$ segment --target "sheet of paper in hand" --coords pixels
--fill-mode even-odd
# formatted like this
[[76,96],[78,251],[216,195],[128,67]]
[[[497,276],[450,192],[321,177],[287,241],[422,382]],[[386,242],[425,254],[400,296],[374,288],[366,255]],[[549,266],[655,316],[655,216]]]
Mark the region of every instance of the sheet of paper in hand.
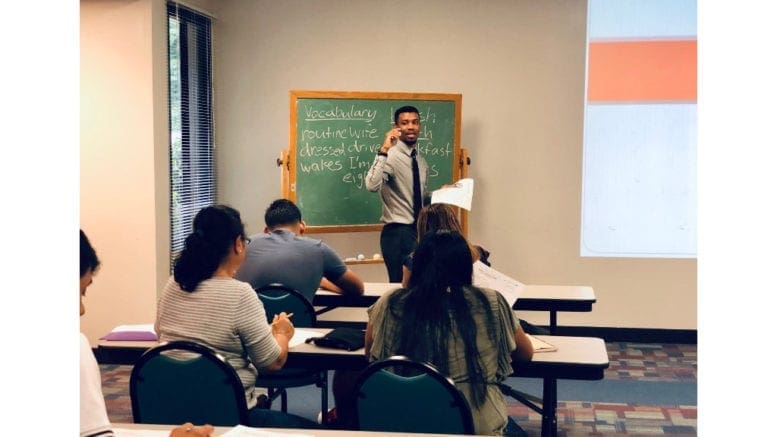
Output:
[[439,189],[432,192],[431,201],[432,204],[439,203],[444,203],[454,205],[470,211],[474,189],[474,180],[471,178],[464,178],[455,183],[451,186]]
[[473,285],[485,288],[490,288],[499,292],[503,295],[509,304],[513,305],[523,292],[526,286],[521,282],[501,273],[477,260],[473,267]]

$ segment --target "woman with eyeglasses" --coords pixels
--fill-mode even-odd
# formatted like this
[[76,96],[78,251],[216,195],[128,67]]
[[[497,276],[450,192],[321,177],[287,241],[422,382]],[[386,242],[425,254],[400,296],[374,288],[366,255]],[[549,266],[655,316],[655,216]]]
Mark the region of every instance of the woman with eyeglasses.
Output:
[[158,304],[155,328],[161,341],[187,340],[197,342],[213,349],[225,357],[227,362],[234,367],[243,384],[249,409],[249,421],[252,426],[266,426],[304,428],[317,427],[314,422],[295,416],[257,407],[258,395],[254,387],[258,372],[280,370],[286,362],[290,340],[294,333],[294,327],[285,312],[275,316],[272,324],[268,324],[263,306],[252,287],[247,283],[236,280],[233,276],[245,259],[247,240],[239,212],[229,206],[217,205],[204,208],[194,218],[192,232],[186,239],[184,248],[175,262],[173,276],[167,281]]

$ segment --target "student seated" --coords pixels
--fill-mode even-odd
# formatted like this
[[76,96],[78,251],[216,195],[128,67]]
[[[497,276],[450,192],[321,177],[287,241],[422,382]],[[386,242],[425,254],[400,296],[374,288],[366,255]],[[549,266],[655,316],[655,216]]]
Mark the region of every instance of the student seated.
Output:
[[460,233],[448,231],[437,231],[423,236],[416,251],[408,288],[402,288],[385,294],[368,310],[369,318],[365,338],[365,350],[370,361],[385,359],[393,355],[405,355],[416,361],[429,362],[450,378],[462,392],[470,405],[477,435],[526,435],[508,416],[505,398],[496,384],[513,373],[512,360],[529,361],[533,355],[533,347],[503,296],[494,290],[477,288],[472,285],[472,259],[470,246]]
[[[463,235],[461,225],[453,208],[446,204],[438,203],[425,205],[420,211],[417,222],[417,229],[418,241],[426,234],[430,232],[434,232],[438,230],[446,230],[458,232]],[[473,262],[480,261],[489,266],[491,265],[488,259],[490,253],[480,246],[470,244],[470,250]],[[403,261],[403,267],[402,286],[407,288],[413,264],[413,253],[410,253]]]
[[306,428],[317,427],[314,422],[292,415],[257,407],[258,396],[254,386],[258,372],[280,370],[286,362],[289,342],[294,333],[294,327],[285,312],[274,316],[272,325],[268,324],[264,308],[251,285],[232,278],[245,258],[247,241],[239,212],[227,206],[217,205],[204,208],[194,218],[193,231],[185,240],[185,247],[175,262],[173,276],[167,281],[158,304],[155,328],[161,341],[187,340],[203,344],[217,351],[234,367],[244,386],[249,410],[249,421],[252,426]]
[[351,295],[360,295],[364,293],[364,285],[361,279],[345,265],[341,258],[327,245],[320,240],[304,237],[305,223],[302,219],[300,209],[288,199],[279,199],[272,202],[265,212],[266,227],[264,233],[251,236],[247,249],[246,260],[236,273],[235,278],[247,282],[256,288],[273,283],[281,283],[300,292],[312,303],[316,291],[319,287],[339,293]]
[[[101,387],[101,377],[98,364],[86,337],[81,333],[80,338],[80,437],[101,437],[114,436],[107,414]],[[84,232],[80,229],[80,316],[85,314],[84,298],[86,291],[98,269],[100,263],[95,251]],[[201,426],[195,426],[191,423],[187,423],[172,429],[170,437],[209,437],[213,431],[213,427],[208,424]]]
[[[428,233],[443,230],[453,231],[463,234],[460,223],[452,207],[446,204],[439,203],[424,206],[421,210],[419,214],[417,226],[419,239]],[[479,261],[491,267],[488,258],[491,253],[480,246],[470,244],[470,252],[472,257],[473,263]],[[403,265],[403,271],[402,286],[406,288],[409,286],[409,280],[413,267],[413,255],[412,253],[405,258]],[[518,320],[526,333],[534,335],[548,335],[551,333],[547,329],[534,325],[522,319]]]

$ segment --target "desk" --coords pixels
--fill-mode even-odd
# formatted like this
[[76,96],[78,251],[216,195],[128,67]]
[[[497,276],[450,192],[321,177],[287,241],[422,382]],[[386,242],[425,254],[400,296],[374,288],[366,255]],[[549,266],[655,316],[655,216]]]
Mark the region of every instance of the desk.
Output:
[[[557,379],[598,380],[604,378],[604,370],[610,365],[604,341],[597,337],[536,336],[558,347],[558,351],[535,353],[531,362],[517,363],[514,367],[513,377],[543,378],[543,392],[542,407],[535,408],[542,416],[542,437],[555,437],[557,428]],[[363,348],[356,351],[349,351],[323,348],[303,343],[290,349],[286,365],[324,370],[339,369],[361,369],[367,364]],[[116,359],[131,360],[118,363],[131,364],[145,351],[159,343],[151,341],[140,341],[136,342],[99,340],[98,345],[98,355],[109,362],[117,363]],[[304,328],[324,334],[330,329],[312,328]]]
[[[380,432],[378,431],[353,431],[321,429],[295,429],[273,428],[256,428],[256,431],[283,434],[303,435],[321,437],[407,437],[407,433]],[[124,423],[113,423],[111,427],[115,430],[122,430],[117,433],[117,437],[122,437],[129,434],[133,437],[139,437],[144,435],[143,431],[146,431],[149,437],[153,436],[168,437],[169,431],[177,425],[162,425],[146,424]],[[214,436],[221,436],[234,428],[232,427],[224,426],[214,427]],[[413,433],[413,437],[459,437],[449,434],[439,434]],[[128,429],[131,432],[121,432]]]
[[317,313],[316,326],[323,328],[333,328],[341,326],[361,329],[365,329],[368,322],[367,308],[361,307],[328,307]]
[[549,329],[551,334],[555,334],[557,326],[557,311],[580,312],[588,312],[592,311],[592,306],[596,301],[595,295],[592,287],[586,286],[540,285],[526,285],[526,289],[513,305],[513,310],[542,311],[550,311]]
[[[513,310],[540,311],[550,311],[550,333],[555,335],[557,326],[557,311],[582,312],[590,312],[596,300],[592,287],[586,286],[542,285],[526,285],[524,292],[513,305]],[[401,287],[400,283],[387,283],[365,282],[365,294],[361,296],[347,296],[320,289],[316,292],[313,302],[314,306],[333,307],[367,307],[373,304],[385,292]],[[323,309],[320,314],[326,313],[329,309]],[[333,319],[329,316],[323,320]]]

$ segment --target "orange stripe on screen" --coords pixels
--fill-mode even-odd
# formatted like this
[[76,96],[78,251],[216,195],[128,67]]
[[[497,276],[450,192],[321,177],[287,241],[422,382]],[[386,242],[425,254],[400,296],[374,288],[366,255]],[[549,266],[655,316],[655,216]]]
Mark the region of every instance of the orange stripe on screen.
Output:
[[588,102],[662,101],[697,101],[697,40],[682,40],[680,41],[643,41],[593,42],[589,44]]

